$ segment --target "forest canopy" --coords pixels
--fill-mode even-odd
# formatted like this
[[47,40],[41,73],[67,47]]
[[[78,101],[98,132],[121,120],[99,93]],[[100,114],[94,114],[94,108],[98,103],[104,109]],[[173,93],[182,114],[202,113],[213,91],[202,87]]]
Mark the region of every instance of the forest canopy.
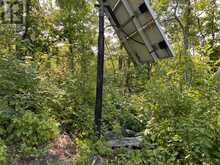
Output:
[[[93,6],[98,2],[94,0],[59,0],[55,1],[47,0],[26,0],[24,5],[18,13],[22,14],[9,17],[4,14],[4,1],[0,1],[0,52],[0,164],[23,164],[29,158],[46,158],[51,143],[62,135],[69,135],[76,151],[67,157],[72,162],[72,158],[76,159],[78,164],[87,165],[92,163],[94,156],[100,156],[105,163],[111,165],[134,165],[147,164],[154,165],[199,164],[216,165],[220,163],[220,4],[219,0],[148,0],[157,14],[157,19],[165,31],[175,53],[175,57],[143,65],[136,65],[122,46],[106,18],[105,64],[102,129],[101,139],[97,139],[94,130],[94,112],[95,106],[97,51],[98,33],[98,9]],[[108,144],[108,136],[119,139],[124,137],[124,130],[132,131],[132,136],[142,137],[142,148],[136,150],[129,148],[112,149]],[[22,18],[20,23],[18,18]]]

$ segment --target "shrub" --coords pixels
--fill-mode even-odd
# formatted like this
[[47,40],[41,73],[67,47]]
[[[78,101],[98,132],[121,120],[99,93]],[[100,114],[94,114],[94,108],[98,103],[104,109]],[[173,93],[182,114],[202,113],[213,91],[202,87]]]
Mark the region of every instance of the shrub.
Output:
[[0,164],[3,165],[6,163],[6,147],[4,143],[0,140]]
[[47,113],[43,112],[44,108],[42,105],[42,100],[38,84],[39,82],[36,72],[33,66],[27,64],[23,61],[9,55],[9,56],[0,58],[0,136],[5,142],[9,149],[14,148],[20,153],[25,154],[29,154],[36,153],[38,149],[42,146],[46,145],[47,142],[55,137],[58,133],[58,125],[56,121],[50,117]]
[[[197,91],[197,87],[186,88],[182,91],[174,85],[172,86],[158,82],[151,86],[150,90],[146,91],[148,96],[151,92],[151,97],[148,103],[149,110],[153,111],[153,117],[147,126],[145,140],[145,148],[143,154],[143,158],[147,163],[160,164],[220,164],[220,140],[219,111],[219,94],[215,92],[206,84]],[[156,90],[160,88],[160,91]]]
[[74,136],[86,137],[90,136],[93,132],[93,113],[94,105],[93,90],[86,86],[84,92],[82,89],[82,83],[77,80],[75,76],[69,73],[65,75],[65,77],[61,83],[56,83],[58,79],[54,78],[44,78],[47,80],[40,83],[44,91],[43,95],[45,99],[44,100],[44,107],[49,110],[50,113],[56,117],[57,121],[61,124],[61,128],[63,132],[65,132]]
[[36,154],[38,153],[38,149],[40,149],[46,146],[50,140],[54,139],[58,135],[59,131],[58,126],[59,126],[57,122],[46,114],[45,113],[39,114],[34,114],[33,112],[27,111],[22,115],[16,116],[12,118],[10,125],[9,125],[7,130],[8,136],[7,141],[9,145],[16,145],[16,150],[23,154],[29,155],[32,154]]
[[39,100],[40,96],[38,94],[38,81],[39,83],[35,69],[31,66],[22,61],[10,56],[7,57],[1,57],[0,60],[0,103],[1,101],[0,107],[0,111],[4,111],[9,109],[13,111],[13,114],[15,111],[28,110],[35,111],[35,112],[41,109],[39,105]]

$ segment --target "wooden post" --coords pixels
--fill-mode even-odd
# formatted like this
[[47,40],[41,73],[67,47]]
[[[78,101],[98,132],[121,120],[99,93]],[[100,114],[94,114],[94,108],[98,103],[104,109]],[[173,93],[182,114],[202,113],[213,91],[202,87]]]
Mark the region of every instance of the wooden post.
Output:
[[102,110],[103,91],[103,86],[104,68],[104,42],[105,38],[104,33],[105,30],[104,25],[104,5],[103,0],[100,0],[99,15],[99,32],[98,47],[97,66],[97,80],[96,93],[96,97],[95,116],[95,127],[96,135],[99,139],[101,135],[101,128]]

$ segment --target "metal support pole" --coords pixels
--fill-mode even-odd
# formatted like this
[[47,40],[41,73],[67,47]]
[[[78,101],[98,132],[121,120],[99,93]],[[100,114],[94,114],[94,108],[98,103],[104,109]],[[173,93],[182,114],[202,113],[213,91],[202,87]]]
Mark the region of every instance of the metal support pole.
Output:
[[99,31],[98,48],[97,67],[97,80],[96,93],[96,97],[95,116],[95,127],[96,135],[99,139],[101,135],[101,127],[102,109],[103,91],[103,86],[104,68],[104,42],[105,38],[104,33],[105,30],[104,25],[104,5],[103,0],[100,0],[99,15]]

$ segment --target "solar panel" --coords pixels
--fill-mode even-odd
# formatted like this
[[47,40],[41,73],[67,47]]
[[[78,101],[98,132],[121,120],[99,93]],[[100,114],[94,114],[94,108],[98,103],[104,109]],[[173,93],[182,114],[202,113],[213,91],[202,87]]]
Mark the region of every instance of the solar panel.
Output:
[[124,46],[128,53],[133,59],[137,63],[142,64],[147,63],[151,63],[159,59],[168,58],[173,56],[173,53],[171,49],[167,39],[162,31],[158,22],[155,14],[151,8],[147,0],[104,0],[105,6],[105,14],[109,19],[111,24],[114,28],[120,40]]

